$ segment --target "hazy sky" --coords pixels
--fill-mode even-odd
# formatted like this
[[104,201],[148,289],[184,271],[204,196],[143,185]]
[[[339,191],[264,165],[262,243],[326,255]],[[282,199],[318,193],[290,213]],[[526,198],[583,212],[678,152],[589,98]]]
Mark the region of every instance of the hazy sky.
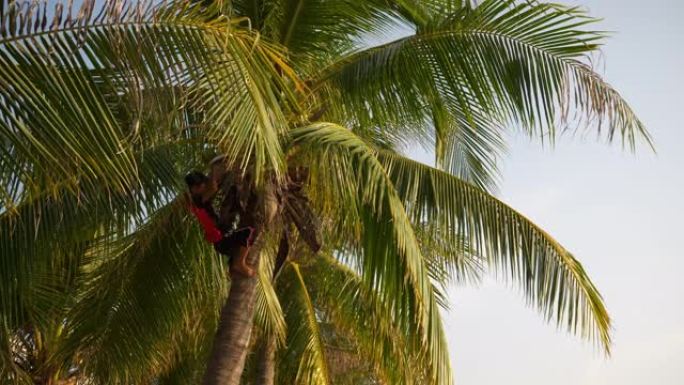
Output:
[[684,252],[679,242],[684,240],[684,135],[681,129],[684,109],[681,94],[684,89],[684,2],[679,0],[577,0],[565,2],[584,6],[594,15],[604,18],[599,28],[617,32],[604,48],[605,76],[631,103],[655,137],[658,154],[654,155],[644,147],[636,155],[593,142],[593,137],[562,140],[555,149],[545,149],[522,138],[513,139],[509,155],[504,162],[504,180],[500,196],[508,203],[544,227],[580,259],[603,294],[614,321],[613,357],[607,359],[591,345],[547,325],[533,309],[527,307],[519,293],[489,279],[478,288],[458,287],[451,291],[452,306],[445,319],[457,385],[613,385],[684,385]]

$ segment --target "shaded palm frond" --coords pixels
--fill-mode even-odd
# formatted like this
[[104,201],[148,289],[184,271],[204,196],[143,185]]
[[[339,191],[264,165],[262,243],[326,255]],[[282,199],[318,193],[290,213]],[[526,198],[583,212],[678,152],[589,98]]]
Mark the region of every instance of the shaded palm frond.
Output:
[[373,34],[380,34],[388,32],[401,16],[393,3],[382,0],[373,0],[360,2],[351,0],[328,1],[322,0],[290,0],[261,2],[261,7],[249,0],[235,2],[238,12],[247,17],[255,17],[260,28],[266,37],[287,47],[291,62],[302,74],[314,71],[324,63],[329,63],[360,44],[361,39]]
[[66,352],[82,349],[82,353],[89,358],[82,369],[103,382],[139,382],[155,374],[151,369],[161,370],[169,365],[174,346],[173,335],[185,324],[187,317],[203,308],[212,309],[214,320],[218,317],[217,310],[227,294],[225,269],[213,252],[208,250],[198,231],[193,228],[182,199],[173,202],[157,212],[143,225],[126,237],[102,242],[90,252],[91,262],[84,266],[83,289],[69,317],[69,342],[63,346]]
[[367,287],[360,276],[331,257],[324,254],[303,269],[312,300],[321,310],[324,320],[332,323],[336,329],[351,337],[354,344],[352,354],[370,366],[377,376],[387,383],[405,384],[424,383],[430,371],[427,367],[428,363],[420,343],[421,337],[394,320],[392,310],[383,306],[384,301],[376,297],[374,292]]
[[287,299],[284,309],[285,318],[289,326],[287,337],[287,348],[282,354],[280,367],[284,369],[278,372],[279,380],[283,383],[288,383],[306,385],[321,385],[330,384],[330,380],[321,333],[320,333],[318,316],[299,265],[295,263],[289,263],[285,268],[279,281],[278,290],[281,296]]
[[256,298],[255,323],[260,332],[269,337],[275,338],[277,344],[281,345],[285,343],[287,325],[284,317],[282,308],[274,287],[273,276],[276,250],[270,244],[262,253],[258,271],[258,282]]
[[505,149],[505,145],[502,135],[503,131],[503,125],[485,113],[477,106],[473,104],[473,100],[459,95],[443,95],[439,101],[435,101],[432,106],[432,124],[434,128],[434,143],[435,163],[438,168],[448,171],[452,174],[485,190],[490,191],[494,190],[499,180],[499,164],[501,156]]
[[[82,187],[75,196],[70,188],[71,180],[59,181],[55,179],[61,188],[50,191],[23,190],[19,198],[18,204],[0,214],[0,255],[3,267],[0,271],[3,286],[1,318],[10,325],[22,325],[26,318],[23,302],[40,303],[58,303],[48,296],[61,294],[53,290],[41,289],[42,285],[37,278],[41,268],[47,278],[53,272],[61,274],[60,270],[43,267],[73,262],[83,251],[103,236],[113,239],[128,232],[145,221],[147,216],[170,201],[176,194],[181,173],[187,165],[197,162],[193,147],[183,140],[144,144],[140,152],[134,153],[141,182],[125,192],[119,192],[106,180],[100,181],[96,186]],[[31,286],[35,287],[37,296],[45,296],[44,301],[32,296]],[[71,266],[69,272],[72,276],[78,273],[79,266]],[[37,310],[35,314],[49,314],[49,312]],[[80,180],[76,178],[73,182],[80,187]]]

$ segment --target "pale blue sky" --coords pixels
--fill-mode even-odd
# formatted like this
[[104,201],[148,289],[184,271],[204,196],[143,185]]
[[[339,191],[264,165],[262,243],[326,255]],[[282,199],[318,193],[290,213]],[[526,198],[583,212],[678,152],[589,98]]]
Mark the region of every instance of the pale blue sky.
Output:
[[603,48],[604,75],[631,103],[654,135],[658,153],[654,155],[644,148],[635,155],[594,142],[591,137],[562,140],[555,149],[545,149],[520,137],[512,139],[512,146],[503,166],[504,180],[500,195],[505,201],[544,227],[580,259],[603,294],[614,321],[613,357],[607,359],[593,346],[545,324],[534,310],[526,307],[519,293],[489,279],[478,288],[460,287],[451,289],[452,306],[445,319],[457,385],[644,385],[684,385],[684,252],[678,242],[684,238],[684,165],[681,93],[684,89],[684,2],[675,0],[575,0],[565,2],[584,6],[595,16],[604,18],[600,28],[617,32]]

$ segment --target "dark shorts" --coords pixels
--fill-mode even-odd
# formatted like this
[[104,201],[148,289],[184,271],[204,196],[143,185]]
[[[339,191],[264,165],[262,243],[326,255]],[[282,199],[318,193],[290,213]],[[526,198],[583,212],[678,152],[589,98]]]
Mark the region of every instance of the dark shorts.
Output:
[[230,257],[233,255],[234,250],[240,247],[248,247],[252,246],[254,239],[254,230],[251,226],[250,227],[242,228],[229,233],[224,234],[224,237],[218,242],[214,243],[214,247],[217,252],[223,255]]

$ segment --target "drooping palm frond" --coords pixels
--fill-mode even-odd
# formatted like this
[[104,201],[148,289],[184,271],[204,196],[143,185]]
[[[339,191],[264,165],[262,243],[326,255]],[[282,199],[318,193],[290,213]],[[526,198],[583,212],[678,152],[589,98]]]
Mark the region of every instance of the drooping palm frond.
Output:
[[503,124],[485,113],[468,98],[459,97],[458,99],[444,95],[432,103],[431,123],[434,128],[434,141],[430,144],[435,147],[427,149],[434,152],[436,167],[444,170],[487,191],[494,191],[499,181],[499,166],[501,155],[505,150],[505,145],[503,137]]
[[168,353],[168,357],[165,361],[166,365],[160,367],[150,368],[150,374],[155,374],[148,383],[162,385],[178,385],[199,383],[204,372],[216,329],[218,320],[216,312],[217,298],[216,293],[194,292],[192,300],[186,301],[187,305],[182,318],[183,322],[177,325],[172,332],[170,338],[161,339],[152,349],[158,349]]
[[331,1],[319,0],[298,0],[266,1],[238,0],[232,2],[236,15],[249,18],[253,25],[257,28],[270,40],[279,43],[286,48],[290,56],[290,62],[301,72],[313,71],[323,63],[329,63],[342,55],[358,43],[361,38],[372,32],[381,33],[388,30],[400,15],[392,2],[381,0],[360,1],[348,0]]
[[324,348],[320,331],[318,317],[300,268],[296,263],[289,263],[284,269],[278,290],[284,298],[288,298],[284,307],[285,318],[289,326],[287,337],[287,348],[283,352],[281,359],[281,367],[286,369],[279,372],[279,382],[306,385],[324,385],[331,384],[326,361]]
[[[89,217],[76,209],[75,198],[58,202],[47,200],[28,202],[16,208],[15,214],[3,213],[0,217],[0,228],[2,236],[0,247],[0,298],[2,322],[10,328],[18,327],[28,320],[27,300],[29,292],[38,296],[31,299],[32,303],[51,303],[50,298],[54,299],[61,294],[42,286],[41,280],[36,279],[39,271],[44,270],[49,263],[49,259],[53,258],[54,263],[76,254],[83,243],[92,237],[93,229],[87,226],[92,223]],[[66,231],[59,231],[61,220],[67,220],[77,225]],[[63,205],[67,210],[65,215],[53,209],[52,205]],[[42,248],[46,244],[53,245],[53,250]],[[62,247],[57,247],[60,241],[66,242]]]
[[[234,160],[253,157],[258,171],[266,167],[278,171],[280,162],[278,132],[285,125],[282,113],[273,109],[275,74],[271,61],[279,54],[258,41],[258,35],[224,18],[213,20],[216,9],[172,3],[84,2],[77,15],[59,5],[54,14],[47,11],[46,3],[21,3],[2,2],[0,48],[4,82],[0,94],[0,163],[3,203],[0,213],[2,224],[2,321],[12,327],[27,321],[25,302],[49,303],[55,290],[43,290],[36,282],[37,268],[57,259],[56,245],[64,255],[104,234],[111,239],[128,232],[165,203],[177,191],[179,176],[208,143],[230,152]],[[288,95],[277,92],[280,101]]]
[[21,307],[18,316],[12,317],[8,314],[0,318],[0,380],[0,384],[33,384],[37,381],[68,380],[75,380],[81,377],[79,373],[71,369],[65,362],[74,362],[76,357],[75,352],[64,357],[64,361],[55,358],[67,333],[64,327],[64,320],[78,290],[78,269],[86,249],[83,243],[80,247],[54,248],[50,259],[42,258],[32,261],[30,266],[31,280],[22,280],[22,291],[18,293],[3,293],[3,296],[15,295]]
[[[48,13],[46,3],[3,2],[0,62],[4,81],[0,95],[0,137],[3,174],[10,169],[15,179],[9,186],[20,183],[24,189],[49,188],[53,179],[64,180],[79,176],[79,188],[106,179],[121,192],[137,183],[138,169],[131,152],[140,121],[118,121],[107,97],[136,94],[154,100],[158,93],[160,101],[173,92],[203,114],[200,122],[206,126],[206,137],[221,146],[234,162],[254,156],[257,175],[266,167],[279,171],[282,162],[278,136],[285,126],[284,117],[274,100],[284,101],[288,94],[272,90],[282,79],[271,64],[279,54],[260,40],[257,34],[224,17],[217,17],[218,8],[180,3],[133,2],[112,0],[99,5],[85,0],[77,14],[58,5],[54,14]],[[12,195],[12,190],[3,184],[5,198]]]
[[[415,383],[450,384],[449,360],[438,308],[446,302],[438,289],[441,282],[472,278],[488,262],[519,284],[546,316],[608,344],[609,320],[600,297],[577,261],[537,226],[481,190],[493,188],[505,125],[520,122],[531,134],[554,135],[554,123],[564,124],[574,117],[605,125],[607,137],[620,136],[629,144],[644,130],[622,98],[592,72],[582,56],[594,51],[601,36],[584,30],[587,20],[581,11],[533,2],[520,4],[507,0],[487,0],[476,8],[461,0],[400,1],[234,0],[230,4],[173,2],[86,1],[76,14],[58,7],[54,20],[43,2],[19,4],[11,0],[0,3],[0,201],[0,380],[5,379],[12,330],[26,323],[55,321],[50,306],[65,299],[64,277],[51,268],[68,265],[66,276],[78,271],[78,301],[63,320],[68,339],[58,350],[66,366],[77,351],[80,369],[103,381],[158,384],[196,382],[215,327],[216,308],[227,288],[221,263],[201,255],[211,255],[176,200],[182,173],[221,152],[236,166],[254,165],[257,176],[281,175],[296,157],[311,171],[311,209],[298,211],[311,246],[321,242],[303,223],[320,213],[327,244],[351,270],[341,271],[328,258],[293,270],[284,285],[300,294],[286,310],[295,327],[296,369],[288,379],[324,383],[325,347],[318,324],[324,314],[347,331],[365,325],[356,335],[360,357],[370,357],[384,376],[402,384],[413,371]],[[283,314],[263,265],[257,295],[257,331],[282,337],[285,331]],[[346,57],[367,31],[382,33],[395,21],[413,27],[415,35]],[[445,173],[377,149],[416,143],[435,147],[437,164]],[[337,304],[316,289],[317,278],[344,283],[342,300]],[[303,88],[295,74],[311,77],[314,88],[307,112],[295,103]],[[290,120],[305,121],[304,115],[347,123],[353,130],[325,123],[289,130]],[[390,333],[399,331],[407,339],[391,346]],[[283,157],[283,145],[295,143],[292,159]],[[416,353],[392,356],[404,347]],[[87,264],[76,258],[86,250]],[[374,319],[361,319],[356,309]]]
[[383,152],[378,155],[414,223],[427,223],[439,230],[443,240],[458,243],[464,241],[493,267],[514,282],[520,285],[530,302],[542,312],[547,320],[552,319],[572,332],[601,343],[607,353],[610,348],[610,320],[601,297],[580,263],[553,238],[526,218],[494,197],[452,175],[389,152]]
[[313,179],[317,185],[312,187],[324,200],[337,202],[349,216],[335,219],[352,222],[346,247],[351,247],[365,282],[392,311],[397,322],[421,336],[421,341],[429,359],[430,380],[436,383],[447,383],[451,378],[448,354],[439,317],[434,288],[430,281],[423,257],[412,226],[402,203],[374,150],[350,130],[331,123],[319,123],[295,129],[291,133],[293,142],[311,156],[310,162]]
[[[82,368],[103,383],[138,382],[154,375],[153,368],[162,369],[170,365],[169,352],[174,350],[173,336],[185,323],[188,317],[203,307],[213,309],[213,319],[217,318],[217,310],[227,294],[225,269],[207,248],[198,231],[194,230],[182,199],[156,212],[148,222],[126,237],[103,243],[92,249],[90,263],[83,268],[88,272],[83,278],[83,289],[73,310],[69,315],[70,343],[63,348],[67,351],[80,350],[88,359]],[[175,242],[167,242],[170,236]]]
[[425,364],[426,360],[420,344],[420,336],[412,335],[412,331],[404,328],[399,324],[395,323],[390,309],[383,307],[383,302],[375,297],[374,293],[365,286],[360,276],[329,256],[320,256],[314,261],[302,268],[312,300],[322,312],[323,320],[328,320],[339,330],[352,337],[355,348],[354,355],[370,366],[377,376],[387,383],[402,384],[426,383],[425,376],[429,374]]
[[[0,258],[3,267],[0,272],[3,289],[0,294],[2,307],[1,318],[10,325],[22,325],[26,320],[23,302],[42,303],[36,298],[32,298],[30,286],[41,287],[39,281],[35,279],[41,267],[62,262],[67,263],[80,254],[83,247],[88,247],[97,239],[105,235],[113,238],[128,231],[143,222],[148,215],[164,205],[175,196],[179,179],[184,167],[197,162],[194,147],[184,139],[155,143],[148,137],[140,152],[136,149],[133,156],[137,164],[140,182],[125,192],[120,192],[107,180],[101,180],[97,185],[89,186],[81,185],[78,177],[62,181],[55,179],[55,189],[48,191],[23,190],[17,198],[19,202],[0,214]],[[52,290],[36,290],[38,295],[51,295]],[[80,188],[77,195],[69,188],[73,182]],[[45,298],[46,303],[56,302]],[[76,274],[77,269],[70,272]]]
[[[32,325],[40,331],[44,328],[42,320],[66,324],[65,334],[71,333],[64,343],[54,347],[59,353],[45,366],[54,367],[54,362],[84,371],[83,362],[92,363],[88,354],[96,345],[88,345],[98,333],[106,334],[104,329],[127,332],[131,322],[138,322],[137,330],[142,333],[147,322],[137,313],[129,313],[129,317],[113,317],[111,327],[106,326],[106,317],[111,313],[93,311],[92,305],[118,304],[117,299],[123,296],[130,301],[139,293],[149,294],[157,289],[158,282],[138,273],[139,268],[156,275],[157,265],[165,264],[165,285],[177,279],[180,295],[165,297],[173,302],[171,307],[182,312],[173,327],[175,332],[138,340],[139,351],[156,351],[155,359],[106,367],[114,373],[96,373],[100,377],[121,378],[140,375],[146,371],[148,376],[158,373],[168,380],[191,377],[204,368],[204,361],[197,354],[201,347],[185,334],[191,333],[198,339],[214,334],[217,301],[226,292],[211,286],[201,285],[200,289],[184,293],[191,283],[182,281],[194,278],[187,274],[186,263],[168,265],[175,258],[182,262],[198,257],[182,254],[192,249],[181,247],[186,240],[171,230],[175,226],[161,227],[157,235],[172,252],[161,250],[157,256],[146,259],[147,267],[142,269],[133,262],[147,254],[124,253],[119,261],[109,260],[118,258],[114,252],[101,247],[111,242],[126,245],[129,241],[119,238],[142,225],[145,229],[149,215],[165,205],[176,193],[181,173],[191,164],[196,164],[198,152],[194,145],[175,140],[163,141],[146,134],[135,144],[145,149],[136,156],[142,182],[126,194],[111,194],[105,181],[96,190],[84,189],[77,200],[68,191],[32,197],[28,194],[14,211],[5,213],[0,218],[9,235],[3,238],[3,261],[20,267],[1,271],[8,274],[8,282],[21,283],[20,291],[2,291],[3,299],[18,299],[14,313],[19,315],[11,319],[9,310],[2,313],[2,321],[11,325]],[[80,299],[75,308],[56,320],[54,307],[64,295],[80,298],[100,282],[101,296],[89,301]],[[55,285],[63,280],[58,263],[76,263],[63,273],[78,276],[78,290],[72,295]],[[214,326],[186,327],[196,321],[188,319],[208,310]],[[125,295],[116,289],[129,274],[139,281]],[[93,353],[111,357],[111,350],[131,350],[129,345],[105,344],[104,352]],[[85,261],[76,259],[65,253],[84,247],[90,257]],[[224,281],[226,277],[194,276],[201,282]],[[112,282],[92,281],[96,276],[109,277]],[[141,231],[140,237],[150,236],[150,231]],[[139,365],[136,371],[129,371],[129,365]],[[176,214],[185,215],[185,209],[181,206]],[[191,367],[199,362],[203,363],[200,369]],[[117,342],[125,342],[127,338],[113,339]],[[71,361],[74,356],[79,356],[81,361]],[[163,308],[167,305],[161,302],[155,305]],[[177,215],[171,219],[175,223],[179,219]],[[95,272],[89,270],[94,266],[99,266]],[[195,231],[195,243],[200,242]],[[118,309],[111,309],[113,315]],[[42,205],[36,209],[32,205]]]
[[283,311],[274,287],[273,276],[273,267],[275,260],[275,251],[273,247],[265,247],[257,273],[259,282],[258,284],[256,297],[255,324],[259,329],[260,332],[269,337],[273,337],[278,345],[284,344],[286,336],[286,322],[284,318]]
[[475,7],[455,5],[448,14],[429,13],[428,21],[414,24],[415,34],[350,55],[322,70],[313,81],[328,106],[326,118],[376,130],[392,130],[395,136],[408,136],[407,140],[431,131],[431,126],[441,124],[434,119],[433,106],[443,104],[453,121],[464,115],[473,129],[482,127],[474,122],[520,124],[531,134],[551,141],[562,129],[585,125],[596,127],[599,134],[610,140],[619,137],[625,145],[633,148],[637,139],[650,140],[644,126],[621,96],[592,70],[585,58],[598,49],[605,34],[585,29],[594,19],[588,17],[582,10],[554,4],[508,0],[487,0]]
[[[430,277],[440,288],[439,294],[444,294],[448,286],[454,284],[459,285],[476,283],[480,281],[482,275],[485,271],[486,260],[468,245],[464,239],[455,241],[452,237],[443,235],[444,229],[440,226],[425,222],[414,226],[415,231],[425,258]],[[448,300],[444,298],[439,298],[441,307],[448,308]]]

